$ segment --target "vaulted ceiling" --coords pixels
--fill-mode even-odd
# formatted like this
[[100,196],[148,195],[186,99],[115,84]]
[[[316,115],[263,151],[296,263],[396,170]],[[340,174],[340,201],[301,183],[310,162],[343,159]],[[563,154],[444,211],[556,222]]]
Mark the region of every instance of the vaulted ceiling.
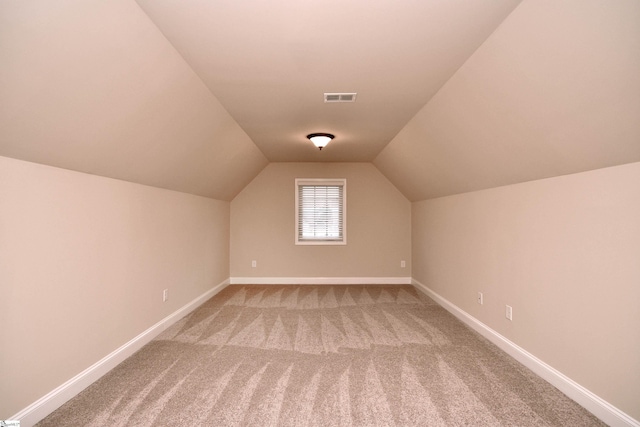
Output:
[[[12,0],[0,2],[0,155],[230,201],[269,161],[329,161],[372,162],[412,201],[632,162],[640,160],[640,3],[636,0],[495,0],[476,2],[465,0],[351,0],[262,1],[200,0]],[[333,132],[337,138],[321,153],[304,138],[310,132]],[[324,104],[323,92],[358,92],[356,103]]]
[[[371,161],[511,12],[520,0],[496,0],[489,2],[470,2],[466,0],[429,1],[421,0],[397,1],[388,0],[226,1],[137,0],[142,8],[185,59],[270,161]],[[321,156],[304,137],[311,132],[329,132],[336,135],[335,142]],[[357,92],[356,102],[352,104],[323,103],[324,92]]]

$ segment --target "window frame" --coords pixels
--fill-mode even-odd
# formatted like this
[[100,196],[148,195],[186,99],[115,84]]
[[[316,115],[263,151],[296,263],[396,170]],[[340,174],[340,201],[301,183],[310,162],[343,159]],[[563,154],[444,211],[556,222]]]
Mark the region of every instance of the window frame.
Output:
[[[295,245],[347,245],[347,183],[345,178],[295,178]],[[342,186],[342,222],[341,226],[342,232],[342,237],[340,240],[334,239],[307,239],[301,238],[300,233],[300,186]]]

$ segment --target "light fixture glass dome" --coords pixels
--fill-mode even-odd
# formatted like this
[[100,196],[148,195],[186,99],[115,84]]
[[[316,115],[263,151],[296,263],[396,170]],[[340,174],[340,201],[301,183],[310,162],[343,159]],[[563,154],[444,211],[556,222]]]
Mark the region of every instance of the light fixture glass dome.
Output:
[[334,135],[326,133],[315,133],[307,135],[307,138],[317,147],[321,150],[333,139],[334,139]]

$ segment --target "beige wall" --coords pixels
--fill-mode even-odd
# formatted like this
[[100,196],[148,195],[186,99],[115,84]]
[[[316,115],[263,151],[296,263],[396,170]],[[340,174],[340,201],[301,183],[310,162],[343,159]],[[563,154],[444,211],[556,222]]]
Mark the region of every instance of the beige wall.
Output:
[[[634,418],[640,420],[640,332],[640,200],[640,162],[616,167],[414,203],[412,211],[412,235],[413,277],[496,331]],[[505,304],[513,306],[513,322],[505,320]],[[478,291],[484,292],[484,306],[475,303]]]
[[[231,202],[231,277],[410,277],[410,202],[370,163],[271,163]],[[295,246],[295,214],[294,210],[295,178],[347,178],[347,245],[337,246]],[[251,260],[257,260],[257,268],[251,268]],[[400,260],[406,260],[406,268],[400,268]]]
[[[165,317],[228,278],[229,203],[6,158],[0,157],[0,339],[3,346],[0,357],[0,419],[6,419],[82,371]],[[162,291],[169,288],[169,301],[162,303]]]

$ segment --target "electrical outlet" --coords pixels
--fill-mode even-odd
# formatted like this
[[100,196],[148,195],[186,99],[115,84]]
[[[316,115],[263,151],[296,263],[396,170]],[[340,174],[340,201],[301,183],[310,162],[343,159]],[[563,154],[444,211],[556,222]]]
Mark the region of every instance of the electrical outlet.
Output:
[[168,299],[168,289],[164,289],[163,292],[163,302],[166,302]]
[[483,305],[483,294],[482,292],[478,292],[477,299],[478,304]]
[[257,262],[256,260],[252,260],[252,268],[256,268],[257,266]]
[[512,307],[508,305],[506,305],[506,318],[511,321],[512,321]]
[[401,268],[405,268],[406,267],[406,263],[405,260],[401,260],[400,265]]

